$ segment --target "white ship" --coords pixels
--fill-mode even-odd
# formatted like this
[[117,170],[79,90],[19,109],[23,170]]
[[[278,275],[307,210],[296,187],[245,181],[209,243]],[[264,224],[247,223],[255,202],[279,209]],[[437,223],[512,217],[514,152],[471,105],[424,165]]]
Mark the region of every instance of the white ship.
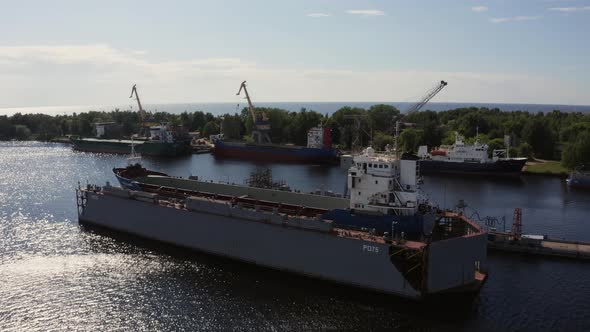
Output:
[[497,149],[493,150],[491,159],[489,156],[489,145],[480,143],[476,136],[475,144],[470,145],[465,143],[463,136],[456,134],[455,144],[448,146],[442,146],[429,152],[427,146],[419,146],[418,155],[420,159],[420,172],[423,174],[446,173],[474,174],[493,175],[519,175],[526,162],[526,158],[509,158],[509,146],[504,149]]

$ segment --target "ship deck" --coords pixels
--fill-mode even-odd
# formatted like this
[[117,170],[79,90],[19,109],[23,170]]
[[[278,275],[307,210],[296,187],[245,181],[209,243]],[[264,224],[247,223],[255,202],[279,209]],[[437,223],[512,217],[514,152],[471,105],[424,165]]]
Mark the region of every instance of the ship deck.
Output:
[[147,141],[143,140],[135,140],[115,139],[111,139],[91,138],[80,138],[79,141],[91,142],[102,143],[111,143],[130,144],[139,145],[144,143]]
[[[244,208],[276,213],[281,213],[291,217],[308,218],[317,218],[318,213],[325,210],[278,204],[274,202],[267,202],[258,200],[254,200],[244,197],[231,197],[207,193],[199,193],[180,190],[171,190],[174,188],[154,188],[148,184],[144,189],[148,192],[157,194],[158,198],[153,203],[165,208],[169,208],[183,210],[188,210],[183,200],[191,196],[204,197],[212,201],[227,202],[231,202],[231,204],[239,204]],[[335,236],[354,240],[358,240],[380,244],[390,244],[396,247],[414,250],[420,250],[428,246],[425,242],[406,240],[396,240],[392,241],[381,235],[374,234],[368,231],[363,230],[343,228],[335,226],[328,234]],[[89,189],[82,189],[82,191],[91,191],[98,194],[112,195],[110,191],[100,190],[100,187],[93,187]],[[126,199],[134,199],[132,195]],[[305,231],[317,231],[307,229]]]

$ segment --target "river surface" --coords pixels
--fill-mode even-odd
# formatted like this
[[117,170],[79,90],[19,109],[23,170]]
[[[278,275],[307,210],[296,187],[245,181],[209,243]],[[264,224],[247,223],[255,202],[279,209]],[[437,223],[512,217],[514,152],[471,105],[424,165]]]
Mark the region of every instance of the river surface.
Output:
[[[490,254],[488,261],[490,276],[473,310],[466,312],[423,307],[413,303],[254,267],[115,235],[85,230],[78,226],[74,189],[78,182],[100,184],[117,182],[110,169],[125,165],[125,156],[93,154],[72,151],[68,145],[30,142],[0,142],[0,331],[49,330],[318,330],[350,330],[581,331],[590,331],[590,264],[576,261]],[[511,180],[461,177],[425,177],[422,188],[428,198],[443,207],[452,207],[461,199],[465,199],[467,215],[506,217],[509,230],[514,207],[523,208],[524,233],[548,234],[553,237],[590,241],[590,192],[568,190],[562,179],[529,176]],[[306,165],[255,165],[248,162],[216,159],[210,155],[194,155],[174,160],[144,159],[145,166],[178,176],[198,175],[206,179],[241,183],[258,167],[271,167],[275,179],[285,180],[292,188],[307,191],[319,189],[343,192],[345,171],[337,167]]]

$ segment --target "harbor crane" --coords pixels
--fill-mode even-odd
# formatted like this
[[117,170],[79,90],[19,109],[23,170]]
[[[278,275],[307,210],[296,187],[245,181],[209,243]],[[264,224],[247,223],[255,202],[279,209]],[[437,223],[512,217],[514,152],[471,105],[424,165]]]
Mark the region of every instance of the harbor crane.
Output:
[[254,142],[261,144],[272,144],[269,134],[271,128],[269,120],[263,111],[261,115],[257,115],[246,87],[246,81],[243,81],[240,86],[239,90],[236,95],[240,95],[241,91],[243,90],[246,96],[248,103],[248,108],[253,120],[252,135]]
[[415,123],[402,122],[403,119],[408,116],[417,112],[424,106],[445,87],[449,84],[446,81],[442,80],[435,87],[428,91],[428,93],[418,102],[410,107],[406,112],[406,113],[396,120],[395,125],[394,147],[395,151],[396,157],[399,158],[399,140],[400,130],[402,125],[407,126],[415,126]]
[[151,117],[151,115],[149,119],[147,112],[143,109],[138,92],[136,85],[135,83],[132,88],[130,97],[128,98],[132,98],[136,99],[138,106],[142,130],[147,131],[149,127],[153,126],[158,125]]
[[136,84],[134,84],[132,88],[130,97],[128,98],[133,98],[135,94],[135,99],[136,99],[138,104],[139,112],[142,118],[143,119],[145,112],[142,107],[142,105],[140,101],[140,98],[137,91]]

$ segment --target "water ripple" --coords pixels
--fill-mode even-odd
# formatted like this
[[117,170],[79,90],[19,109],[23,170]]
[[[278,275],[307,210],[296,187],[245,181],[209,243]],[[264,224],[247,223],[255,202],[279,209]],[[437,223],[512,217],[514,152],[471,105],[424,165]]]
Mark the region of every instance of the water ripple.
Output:
[[[73,152],[67,145],[30,142],[0,142],[0,331],[93,330],[120,331],[187,330],[240,331],[329,330],[401,330],[408,331],[463,330],[511,331],[522,330],[590,330],[590,272],[587,265],[569,261],[533,259],[517,256],[509,258],[491,255],[489,263],[492,274],[482,292],[477,310],[469,314],[440,316],[437,310],[426,310],[414,304],[286,275],[174,249],[157,247],[145,242],[98,233],[78,227],[74,191],[78,181],[94,183],[115,182],[110,168],[124,164],[124,156],[118,156]],[[476,189],[469,180],[462,185],[459,180],[442,197],[441,182],[429,182],[435,198],[453,200],[459,195],[469,197],[473,206],[482,206],[489,214],[512,212],[505,208],[518,203],[524,207],[527,224],[542,230],[555,230],[560,235],[579,234],[582,238],[589,235],[585,217],[590,199],[588,195],[564,190],[558,182],[533,179],[517,184],[486,182]],[[231,181],[241,182],[240,174],[248,174],[254,165],[219,161],[205,155],[176,160],[146,160],[147,164],[177,175],[199,174],[218,179],[215,174],[227,175]],[[289,179],[296,176],[297,181],[311,189],[319,183],[326,183],[329,189],[340,191],[344,182],[340,170],[303,166],[277,166],[272,173]],[[534,193],[556,191],[558,197],[535,198]]]

